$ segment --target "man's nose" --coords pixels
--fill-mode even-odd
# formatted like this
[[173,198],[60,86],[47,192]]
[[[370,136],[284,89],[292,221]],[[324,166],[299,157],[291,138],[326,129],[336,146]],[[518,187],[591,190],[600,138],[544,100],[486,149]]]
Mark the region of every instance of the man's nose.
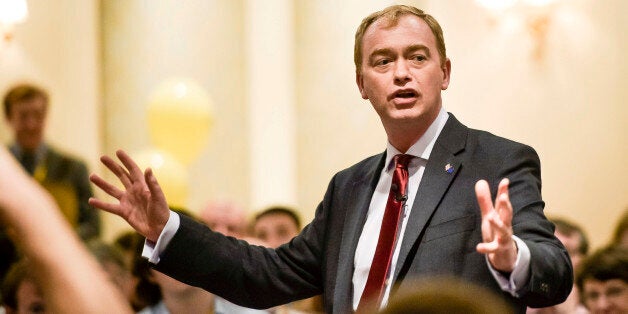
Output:
[[599,298],[596,301],[596,310],[599,311],[601,310],[604,311],[609,309],[611,305],[607,296],[603,294],[601,294]]
[[400,60],[397,62],[395,62],[394,71],[394,75],[395,83],[398,84],[404,84],[411,80],[408,64],[405,60]]
[[38,118],[33,116],[29,116],[25,118],[25,124],[27,128],[31,130],[35,129],[39,129],[41,126],[41,119]]

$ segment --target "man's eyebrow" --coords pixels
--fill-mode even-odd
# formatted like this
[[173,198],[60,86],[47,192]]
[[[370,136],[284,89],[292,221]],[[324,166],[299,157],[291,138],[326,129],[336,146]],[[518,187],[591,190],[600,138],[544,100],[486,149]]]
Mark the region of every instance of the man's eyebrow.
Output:
[[425,52],[429,58],[430,54],[430,49],[426,46],[422,44],[417,44],[409,46],[405,50],[408,52],[413,52],[421,50],[425,51]]
[[393,54],[393,53],[392,49],[388,48],[379,48],[381,49],[376,49],[369,55],[369,59],[373,57],[374,56],[384,55],[388,55]]

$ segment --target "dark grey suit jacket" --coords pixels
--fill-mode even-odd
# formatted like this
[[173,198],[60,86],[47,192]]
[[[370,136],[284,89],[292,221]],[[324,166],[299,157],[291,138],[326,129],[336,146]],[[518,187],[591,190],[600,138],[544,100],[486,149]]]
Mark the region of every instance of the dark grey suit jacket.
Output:
[[[540,162],[533,148],[480,131],[467,128],[451,115],[436,142],[425,170],[407,225],[395,274],[396,287],[408,286],[414,277],[451,275],[486,287],[502,295],[520,312],[525,311],[525,306],[546,306],[563,301],[571,290],[573,278],[570,260],[563,246],[553,235],[553,226],[544,216],[541,195]],[[182,216],[180,228],[162,255],[157,269],[185,282],[202,287],[231,301],[247,307],[265,308],[322,293],[327,313],[351,313],[353,264],[355,251],[372,195],[384,165],[385,155],[380,153],[334,175],[312,222],[289,243],[275,250],[249,245],[242,241],[220,235]],[[522,290],[518,299],[502,292],[489,270],[484,255],[476,253],[476,245],[481,242],[481,216],[474,190],[475,182],[482,178],[491,183],[491,192],[495,195],[498,183],[504,176],[510,179],[510,197],[514,209],[513,222],[514,233],[526,243],[531,253],[529,285]],[[444,170],[447,163],[455,168],[452,174]]]

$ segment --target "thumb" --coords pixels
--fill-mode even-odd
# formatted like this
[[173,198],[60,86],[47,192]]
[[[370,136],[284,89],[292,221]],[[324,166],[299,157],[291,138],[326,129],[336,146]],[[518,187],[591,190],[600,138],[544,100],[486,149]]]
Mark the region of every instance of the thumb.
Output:
[[475,190],[478,203],[483,217],[487,215],[493,208],[493,204],[492,202],[490,189],[487,181],[483,180],[479,180],[475,186]]

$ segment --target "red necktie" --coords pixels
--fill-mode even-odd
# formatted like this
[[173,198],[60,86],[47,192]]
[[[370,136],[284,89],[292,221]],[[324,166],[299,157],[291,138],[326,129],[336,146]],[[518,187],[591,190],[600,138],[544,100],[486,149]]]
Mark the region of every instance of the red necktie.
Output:
[[382,300],[386,286],[385,281],[389,271],[398,231],[399,220],[403,206],[407,198],[408,169],[408,165],[413,156],[404,154],[398,154],[393,157],[395,164],[392,182],[381,227],[376,250],[374,255],[366,285],[360,300],[356,313],[363,313],[367,311],[377,310]]

